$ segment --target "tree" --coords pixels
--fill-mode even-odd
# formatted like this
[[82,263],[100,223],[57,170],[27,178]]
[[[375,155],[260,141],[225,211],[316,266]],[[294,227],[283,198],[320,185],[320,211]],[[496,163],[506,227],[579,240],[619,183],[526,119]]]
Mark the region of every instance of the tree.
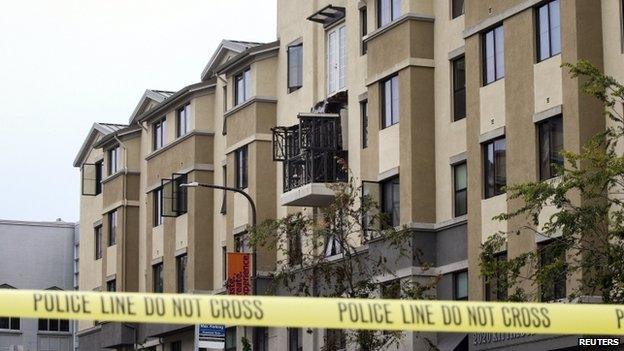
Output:
[[[487,283],[504,295],[509,288],[507,299],[516,301],[541,299],[550,300],[545,292],[551,291],[560,280],[580,277],[579,285],[567,297],[572,300],[584,296],[601,296],[603,303],[624,303],[624,215],[623,201],[624,177],[624,158],[619,144],[624,136],[624,116],[617,111],[624,101],[624,86],[613,78],[605,75],[588,61],[581,60],[576,65],[564,64],[573,78],[580,78],[583,91],[601,101],[605,107],[605,116],[609,122],[605,131],[592,137],[578,153],[563,151],[564,165],[557,168],[557,177],[551,180],[514,185],[507,188],[508,198],[521,200],[522,207],[509,213],[499,215],[494,219],[503,220],[525,215],[528,224],[509,233],[496,233],[483,244],[480,260],[481,272]],[[507,260],[500,260],[497,255],[504,247],[508,235],[518,234],[522,231],[530,231],[552,240],[549,245]],[[554,206],[555,212],[540,226],[540,213],[548,206]],[[519,284],[524,280],[529,280],[531,288],[527,289],[527,284]]]
[[[351,175],[347,182],[328,185],[335,191],[335,198],[328,206],[308,211],[300,211],[276,220],[268,220],[251,230],[251,244],[277,249],[277,270],[272,278],[273,293],[300,296],[361,298],[407,298],[416,299],[431,298],[430,293],[437,283],[438,277],[417,280],[398,279],[393,267],[400,259],[415,259],[420,261],[422,266],[426,265],[417,249],[413,248],[409,239],[411,232],[408,228],[395,228],[389,225],[388,216],[380,212],[377,204],[371,195],[363,195],[363,186],[356,185],[356,181]],[[328,330],[324,350],[329,351],[341,349],[346,342],[358,344],[358,350],[378,350],[385,346],[397,344],[401,337],[401,332],[344,331]],[[384,250],[371,249],[373,243],[384,246]],[[391,283],[380,284],[380,276]],[[389,258],[390,250],[395,254],[395,259]],[[372,245],[366,249],[366,242]]]

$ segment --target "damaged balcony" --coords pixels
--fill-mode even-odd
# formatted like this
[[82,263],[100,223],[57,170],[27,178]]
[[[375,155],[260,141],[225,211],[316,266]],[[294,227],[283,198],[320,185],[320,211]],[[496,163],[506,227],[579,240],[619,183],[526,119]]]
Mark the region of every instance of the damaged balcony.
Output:
[[283,163],[283,191],[280,202],[282,206],[300,206],[313,207],[326,206],[333,200],[335,193],[328,184],[346,181],[347,177],[346,165],[347,159],[347,151],[343,149],[341,118],[339,114],[321,113],[300,113],[298,116],[299,124],[288,127],[273,127],[273,160]]

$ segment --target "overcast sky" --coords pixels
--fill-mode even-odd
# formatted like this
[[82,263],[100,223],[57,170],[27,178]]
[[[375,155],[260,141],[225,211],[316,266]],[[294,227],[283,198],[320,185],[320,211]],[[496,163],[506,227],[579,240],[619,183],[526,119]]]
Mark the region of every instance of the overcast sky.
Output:
[[0,11],[0,219],[31,220],[56,220],[77,221],[79,217],[80,172],[71,165],[93,122],[127,123],[130,115],[146,88],[176,91],[186,85],[199,81],[201,72],[222,38],[268,42],[276,39],[276,0],[21,0],[1,2]]

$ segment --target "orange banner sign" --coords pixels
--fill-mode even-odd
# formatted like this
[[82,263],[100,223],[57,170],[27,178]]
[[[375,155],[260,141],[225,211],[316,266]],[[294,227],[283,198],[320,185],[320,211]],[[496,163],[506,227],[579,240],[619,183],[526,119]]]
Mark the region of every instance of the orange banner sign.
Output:
[[251,269],[251,255],[248,253],[227,253],[227,270],[228,276],[227,283],[228,295],[251,295],[250,273]]

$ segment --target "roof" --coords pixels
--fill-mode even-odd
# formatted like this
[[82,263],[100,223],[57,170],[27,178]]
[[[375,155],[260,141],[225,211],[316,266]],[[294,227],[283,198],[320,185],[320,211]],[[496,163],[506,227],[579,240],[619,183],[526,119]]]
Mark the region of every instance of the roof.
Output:
[[201,76],[201,80],[204,81],[210,78],[215,72],[220,60],[227,51],[231,51],[237,53],[241,53],[250,48],[261,45],[263,43],[232,40],[222,40],[222,41],[217,48],[202,72]]
[[191,84],[174,93],[168,98],[157,106],[150,110],[145,112],[137,117],[135,121],[142,122],[149,119],[155,115],[163,112],[172,107],[173,104],[177,103],[180,99],[185,97],[189,94],[197,91],[206,89],[211,88],[215,86],[216,79],[214,78],[207,81],[203,81],[198,83]]
[[215,71],[220,72],[224,71],[241,62],[245,59],[265,52],[270,51],[278,50],[280,44],[279,40],[272,42],[263,44],[255,46],[244,51],[238,54],[234,57],[216,68]]
[[94,123],[90,130],[77,155],[72,166],[77,167],[81,167],[81,166],[93,145],[97,139],[98,135],[105,136],[118,131],[122,129],[127,127],[127,125],[120,124],[106,123]]
[[140,132],[141,128],[138,124],[132,124],[134,125],[127,126],[116,131],[103,136],[102,138],[93,145],[93,148],[102,148],[106,144],[112,140],[117,137],[122,137],[139,132]]
[[129,119],[129,123],[132,124],[137,118],[139,116],[144,113],[147,106],[150,100],[158,103],[162,102],[174,94],[175,93],[171,91],[157,90],[147,89],[142,96]]

